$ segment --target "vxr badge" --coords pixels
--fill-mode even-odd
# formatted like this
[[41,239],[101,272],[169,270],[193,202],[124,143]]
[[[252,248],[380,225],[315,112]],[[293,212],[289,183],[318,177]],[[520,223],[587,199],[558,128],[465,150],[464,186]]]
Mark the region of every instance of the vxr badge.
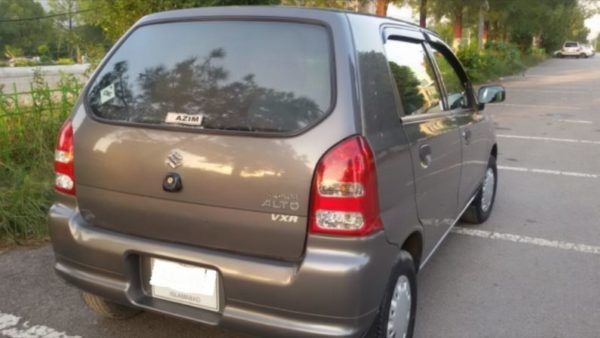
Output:
[[182,165],[183,161],[183,156],[179,153],[176,151],[174,151],[167,157],[166,164],[170,167],[174,169],[179,167]]

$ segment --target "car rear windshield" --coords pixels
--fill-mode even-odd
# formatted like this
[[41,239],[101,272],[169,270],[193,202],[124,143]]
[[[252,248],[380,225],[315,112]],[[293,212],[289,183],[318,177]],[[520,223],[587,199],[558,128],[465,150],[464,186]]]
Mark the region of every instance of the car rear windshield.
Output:
[[136,29],[112,55],[99,71],[88,91],[87,101],[92,112],[98,118],[117,122],[218,130],[283,133],[301,130],[323,117],[332,104],[332,59],[329,35],[325,27],[313,24],[268,21],[196,21],[147,25]]
[[577,47],[578,44],[575,42],[567,42],[566,44],[565,42],[565,47]]

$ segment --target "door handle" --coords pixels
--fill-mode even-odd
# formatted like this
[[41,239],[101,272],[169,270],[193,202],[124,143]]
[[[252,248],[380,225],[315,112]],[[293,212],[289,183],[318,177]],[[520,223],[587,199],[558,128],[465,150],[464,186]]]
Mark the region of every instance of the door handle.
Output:
[[466,128],[462,130],[462,135],[465,141],[465,144],[469,145],[472,137],[472,132],[467,128]]
[[428,168],[430,165],[432,161],[432,152],[431,148],[428,144],[424,144],[419,147],[419,155],[420,165],[424,168]]

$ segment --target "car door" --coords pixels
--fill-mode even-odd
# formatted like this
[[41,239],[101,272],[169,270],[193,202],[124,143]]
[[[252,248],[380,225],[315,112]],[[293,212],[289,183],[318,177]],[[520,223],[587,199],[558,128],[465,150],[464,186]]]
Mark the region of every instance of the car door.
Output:
[[409,31],[404,29],[387,29],[385,46],[390,72],[396,86],[397,96],[401,107],[403,128],[410,142],[410,148],[415,181],[415,194],[419,218],[424,228],[425,244],[424,252],[429,253],[447,232],[457,215],[458,205],[457,198],[460,178],[461,156],[461,145],[459,128],[452,114],[444,109],[441,87],[438,82],[434,66],[428,55],[422,33]]
[[462,164],[458,203],[460,209],[464,208],[479,188],[487,166],[493,141],[489,137],[489,123],[485,123],[488,117],[477,109],[477,107],[470,82],[458,60],[444,43],[434,38],[429,43],[431,52],[436,64],[446,98],[447,108],[453,117],[460,130],[462,154]]

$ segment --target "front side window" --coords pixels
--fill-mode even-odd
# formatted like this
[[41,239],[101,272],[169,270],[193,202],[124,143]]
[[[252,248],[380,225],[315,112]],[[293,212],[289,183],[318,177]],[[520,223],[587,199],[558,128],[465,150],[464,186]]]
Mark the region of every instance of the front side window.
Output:
[[180,22],[156,24],[139,27],[128,37],[98,73],[88,91],[88,101],[92,114],[104,120],[160,126],[173,126],[197,129],[226,130],[271,133],[298,131],[318,121],[332,107],[332,59],[329,35],[326,28],[318,25],[287,22],[231,21]]
[[397,40],[387,40],[385,47],[391,73],[396,85],[404,110],[404,115],[413,115],[438,112],[441,111],[440,95],[438,89],[435,78],[435,74],[431,66],[429,59],[422,43],[409,41]]
[[468,107],[469,105],[468,98],[464,82],[461,78],[452,64],[448,59],[438,48],[434,46],[433,51],[434,58],[438,66],[447,95],[448,108],[451,110]]

